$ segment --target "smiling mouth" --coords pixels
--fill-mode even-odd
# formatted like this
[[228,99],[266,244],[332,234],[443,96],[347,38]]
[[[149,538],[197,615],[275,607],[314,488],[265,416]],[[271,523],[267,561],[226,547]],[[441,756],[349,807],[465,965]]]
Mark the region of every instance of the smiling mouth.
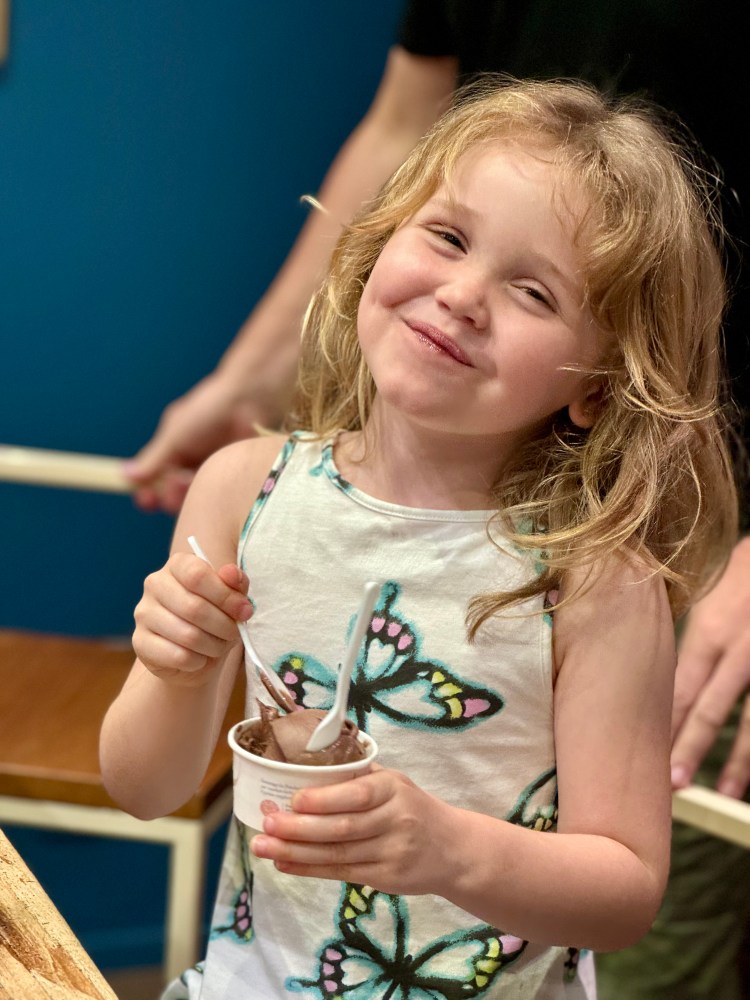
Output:
[[439,330],[429,325],[420,322],[408,321],[407,324],[425,346],[439,354],[446,355],[458,363],[467,367],[474,367],[466,354],[454,341]]

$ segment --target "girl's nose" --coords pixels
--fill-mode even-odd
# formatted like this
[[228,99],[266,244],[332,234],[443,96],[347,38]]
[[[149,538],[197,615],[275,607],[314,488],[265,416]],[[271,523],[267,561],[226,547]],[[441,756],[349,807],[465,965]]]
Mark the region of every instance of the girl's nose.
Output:
[[459,273],[458,268],[449,281],[444,282],[437,290],[436,297],[439,304],[457,318],[470,323],[478,330],[484,330],[489,322],[489,312],[487,304],[485,284],[481,276],[467,269]]

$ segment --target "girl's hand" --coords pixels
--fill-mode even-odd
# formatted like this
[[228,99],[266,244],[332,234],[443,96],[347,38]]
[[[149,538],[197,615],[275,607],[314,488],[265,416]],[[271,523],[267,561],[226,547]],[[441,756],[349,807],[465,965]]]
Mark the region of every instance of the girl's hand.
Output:
[[423,791],[402,773],[373,765],[371,773],[339,784],[306,789],[296,793],[292,802],[293,812],[276,812],[264,818],[264,833],[252,838],[251,849],[257,857],[273,860],[277,868],[285,873],[365,884],[383,892],[414,895],[440,892],[451,870],[451,858],[459,841],[461,811]]
[[236,623],[249,620],[253,609],[246,596],[249,580],[235,564],[226,564],[216,571],[195,555],[175,552],[163,568],[146,579],[143,596],[135,610],[136,627],[133,637],[133,647],[141,663],[156,676],[171,683],[184,686],[200,686],[209,680],[214,666],[239,639]]

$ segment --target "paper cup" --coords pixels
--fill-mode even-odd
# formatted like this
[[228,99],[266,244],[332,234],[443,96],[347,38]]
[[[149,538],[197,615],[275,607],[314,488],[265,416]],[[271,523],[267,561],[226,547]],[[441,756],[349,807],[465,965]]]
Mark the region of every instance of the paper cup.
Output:
[[238,744],[236,736],[245,727],[256,721],[258,717],[235,724],[228,734],[228,741],[233,753],[233,811],[239,820],[253,829],[261,830],[264,816],[272,812],[291,810],[291,800],[296,791],[300,789],[337,783],[367,773],[378,752],[377,743],[368,735],[359,731],[358,739],[366,748],[366,756],[360,760],[337,765],[299,765],[265,759],[249,752]]

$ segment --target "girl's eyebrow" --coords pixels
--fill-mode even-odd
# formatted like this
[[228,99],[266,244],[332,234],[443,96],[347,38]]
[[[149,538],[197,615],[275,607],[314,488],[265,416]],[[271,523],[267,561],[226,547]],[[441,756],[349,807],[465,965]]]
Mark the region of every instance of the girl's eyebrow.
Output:
[[436,197],[429,200],[434,207],[449,211],[459,211],[472,217],[476,217],[481,214],[464,203],[451,199],[443,197]]
[[583,291],[580,283],[575,276],[563,270],[549,257],[544,254],[537,253],[536,251],[529,251],[528,258],[534,264],[539,267],[552,273],[555,278],[562,284],[569,295],[579,301],[582,297]]

